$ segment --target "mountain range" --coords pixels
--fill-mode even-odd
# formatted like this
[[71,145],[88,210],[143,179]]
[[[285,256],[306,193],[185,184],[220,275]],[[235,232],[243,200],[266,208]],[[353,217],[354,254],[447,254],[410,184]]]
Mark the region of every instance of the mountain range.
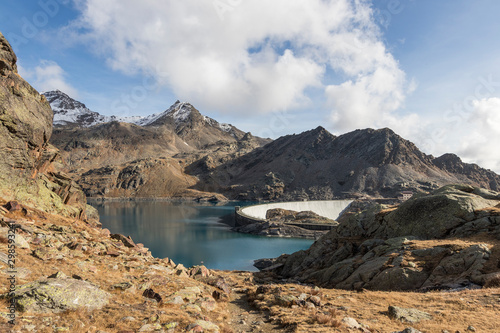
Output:
[[257,200],[303,200],[353,197],[396,198],[401,191],[428,192],[449,183],[464,183],[495,190],[500,189],[500,175],[475,165],[464,163],[455,154],[446,154],[437,158],[423,153],[411,142],[394,133],[391,129],[363,129],[336,136],[321,127],[298,134],[284,136],[274,140],[255,137],[229,124],[222,124],[211,118],[203,115],[191,104],[177,101],[163,112],[144,117],[128,117],[102,116],[60,91],[44,92],[54,111],[54,129],[51,142],[60,149],[70,174],[74,175],[88,196],[95,197],[152,197]]

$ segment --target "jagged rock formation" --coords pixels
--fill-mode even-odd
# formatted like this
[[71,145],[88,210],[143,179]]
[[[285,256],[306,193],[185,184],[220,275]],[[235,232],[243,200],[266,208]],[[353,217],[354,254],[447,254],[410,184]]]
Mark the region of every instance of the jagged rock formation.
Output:
[[402,138],[387,128],[378,130],[368,129],[355,131],[336,137],[323,128],[318,128],[296,135],[289,135],[280,138],[262,148],[213,168],[206,174],[199,169],[194,173],[202,179],[201,183],[232,198],[273,200],[330,199],[337,197],[358,197],[366,195],[377,197],[396,198],[401,191],[428,192],[445,184],[466,183],[494,190],[500,189],[500,176],[491,171],[483,169],[475,165],[462,163],[457,157],[451,163],[447,155],[437,158],[424,154],[412,143]]
[[10,45],[1,33],[0,35],[0,182],[0,197],[6,200],[18,200],[28,205],[77,217],[85,217],[85,211],[92,209],[86,206],[86,199],[84,194],[70,178],[61,172],[59,155],[58,150],[48,143],[52,133],[52,111],[44,96],[40,95],[35,89],[19,76],[16,63],[17,59]]
[[293,277],[325,287],[348,289],[409,290],[424,290],[471,287],[487,284],[490,279],[498,274],[499,254],[496,247],[500,234],[500,194],[495,192],[463,185],[449,185],[426,195],[418,196],[403,203],[396,209],[377,204],[359,213],[346,214],[339,219],[339,225],[312,245],[310,249],[279,258],[277,262],[283,265],[276,270],[282,277]]

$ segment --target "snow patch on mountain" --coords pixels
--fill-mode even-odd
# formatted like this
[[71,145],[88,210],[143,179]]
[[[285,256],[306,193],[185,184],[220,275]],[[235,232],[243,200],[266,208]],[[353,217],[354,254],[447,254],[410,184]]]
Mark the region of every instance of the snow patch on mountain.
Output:
[[224,123],[220,123],[219,125],[220,129],[226,132],[230,132],[233,128],[234,127],[230,124]]
[[182,102],[177,103],[173,105],[176,107],[172,111],[168,112],[168,115],[174,119],[176,124],[180,122],[183,122],[187,120],[192,111],[193,107],[188,103]]

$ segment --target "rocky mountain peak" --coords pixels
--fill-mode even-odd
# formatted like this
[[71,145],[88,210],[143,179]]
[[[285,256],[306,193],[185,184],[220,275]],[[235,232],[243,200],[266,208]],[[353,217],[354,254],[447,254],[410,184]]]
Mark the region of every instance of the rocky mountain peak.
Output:
[[68,95],[60,90],[55,90],[42,93],[50,104],[50,105],[54,114],[54,121],[53,119],[54,126],[76,125],[78,126],[87,127],[113,120],[108,117],[102,115],[87,108],[86,105],[72,98]]
[[411,164],[418,167],[423,164],[430,164],[430,158],[424,154],[411,142],[403,138],[387,127],[382,129],[360,129],[340,136],[336,139],[339,149],[339,153],[348,156],[355,156],[359,158],[363,158],[375,165],[394,164],[394,165]]
[[17,58],[10,44],[4,37],[0,31],[0,74],[5,75],[6,71],[11,71],[17,74]]
[[193,112],[199,114],[199,112],[190,104],[186,102],[180,102],[178,99],[174,105],[169,109],[170,111],[166,114],[170,117],[174,119],[176,123],[184,121],[189,118],[189,117]]
[[143,122],[140,123],[140,125],[145,126],[159,126],[167,124],[173,125],[177,129],[184,124],[188,123],[199,122],[206,122],[210,124],[218,122],[208,117],[202,115],[194,106],[187,102],[180,102],[178,99],[173,105],[163,112],[145,118]]
[[437,165],[444,168],[454,168],[458,165],[462,164],[463,163],[460,157],[455,154],[450,153],[446,153],[441,156],[434,159],[433,162]]
[[46,97],[54,111],[63,112],[80,109],[84,110],[88,112],[92,112],[86,107],[86,105],[70,97],[70,96],[59,90],[45,92],[41,93]]

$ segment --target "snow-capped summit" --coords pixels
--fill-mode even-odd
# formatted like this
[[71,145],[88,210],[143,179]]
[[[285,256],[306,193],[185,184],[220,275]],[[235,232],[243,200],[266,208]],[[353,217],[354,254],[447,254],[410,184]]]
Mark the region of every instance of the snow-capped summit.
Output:
[[82,103],[73,99],[59,90],[44,92],[43,94],[49,102],[54,113],[54,118],[53,122],[55,126],[61,125],[62,126],[72,124],[76,124],[85,127],[91,126],[93,125],[110,121],[109,117],[104,116],[90,110]]
[[189,123],[197,123],[218,129],[234,136],[233,132],[238,131],[235,127],[229,124],[220,123],[213,119],[207,116],[201,115],[190,103],[177,101],[165,111],[147,116],[133,116],[127,117],[105,116],[89,109],[82,103],[73,99],[63,92],[58,90],[43,93],[52,107],[54,114],[54,118],[53,122],[55,126],[65,126],[70,125],[84,127],[88,127],[113,121],[135,124],[139,126],[152,126],[171,125],[177,130]]
[[176,130],[178,130],[188,123],[192,125],[195,123],[215,128],[224,132],[230,133],[235,130],[235,127],[230,124],[220,123],[214,119],[203,115],[194,107],[190,103],[177,101],[168,109],[161,113],[152,115],[142,120],[140,125],[147,126],[159,126],[168,123],[174,126]]
[[176,101],[171,107],[164,111],[160,113],[153,114],[149,116],[144,117],[134,123],[140,126],[147,126],[160,125],[161,121],[160,120],[166,117],[166,118],[174,120],[175,124],[178,124],[187,120],[189,116],[194,108],[191,104],[184,102]]

